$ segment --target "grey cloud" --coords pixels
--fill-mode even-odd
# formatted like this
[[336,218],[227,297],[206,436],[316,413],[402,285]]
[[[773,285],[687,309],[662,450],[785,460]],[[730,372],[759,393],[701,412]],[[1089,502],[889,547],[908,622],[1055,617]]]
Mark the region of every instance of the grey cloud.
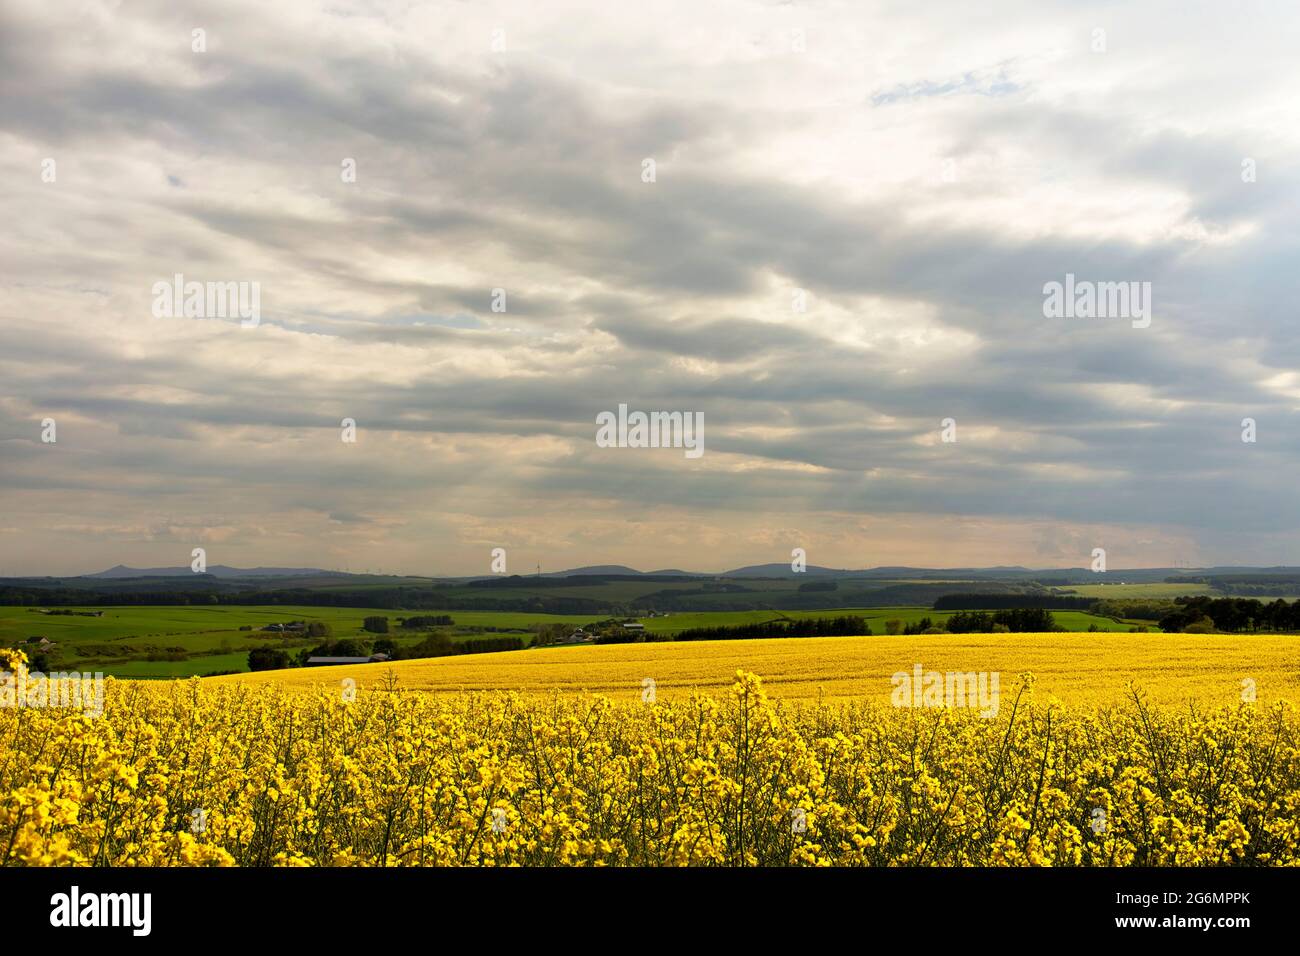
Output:
[[[1037,171],[996,171],[938,197],[908,184],[847,195],[810,170],[778,167],[789,104],[768,107],[760,88],[745,109],[711,91],[676,97],[601,79],[541,54],[491,62],[383,31],[385,10],[369,18],[383,42],[331,45],[310,30],[273,41],[247,9],[213,12],[206,61],[187,53],[189,13],[152,3],[86,22],[86,34],[107,51],[98,59],[56,17],[0,12],[0,126],[21,156],[65,155],[58,190],[16,178],[0,333],[0,487],[31,502],[44,493],[145,514],[157,499],[254,534],[269,512],[304,506],[343,530],[405,516],[437,525],[481,513],[526,515],[562,503],[613,502],[630,511],[908,513],[1163,525],[1213,544],[1300,526],[1288,476],[1300,460],[1296,398],[1268,377],[1297,367],[1296,154],[1290,138],[1239,127],[1204,129],[1122,110],[1123,92],[1048,97],[1015,59],[985,58],[946,79],[909,71],[875,87],[868,112],[961,156],[1032,155]],[[147,321],[149,284],[177,270],[190,277],[262,281],[265,328],[238,339],[190,338]],[[1103,231],[1026,206],[1018,229],[979,209],[980,200],[1030,195],[1029,186],[1077,182],[1098,196],[1176,197],[1172,228],[1132,234]],[[705,413],[707,463],[594,448],[594,415],[619,404]],[[1152,329],[1042,317],[1042,285],[1070,271],[1083,278],[1151,280],[1158,304]],[[386,454],[339,456],[336,428],[351,416]],[[806,288],[835,317],[787,316],[791,286]],[[59,449],[40,447],[30,425],[46,412],[66,418]],[[796,111],[813,154],[818,130],[853,118]],[[924,441],[948,415],[960,423],[956,446]],[[1260,420],[1260,443],[1244,447],[1237,434],[1243,415]],[[1165,95],[1196,78],[1160,75],[1145,96]],[[1260,181],[1240,183],[1240,158],[1259,154]],[[339,181],[341,158],[358,159],[358,183]],[[490,290],[507,289],[509,312],[490,312]],[[118,322],[82,333],[78,313]],[[657,160],[658,182],[640,181],[642,158]],[[734,75],[752,79],[769,67],[746,62]],[[872,334],[846,345],[845,322]],[[150,348],[155,334],[177,351]]]

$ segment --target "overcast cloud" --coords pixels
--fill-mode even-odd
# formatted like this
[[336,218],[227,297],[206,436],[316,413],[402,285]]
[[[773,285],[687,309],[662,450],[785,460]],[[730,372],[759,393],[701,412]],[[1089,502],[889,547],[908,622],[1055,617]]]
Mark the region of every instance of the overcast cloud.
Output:
[[[1111,567],[1225,563],[1298,564],[1300,181],[1296,8],[1288,3],[1199,4],[959,3],[682,3],[146,2],[2,0],[0,21],[0,574],[82,573],[115,564],[180,565],[201,545],[212,564],[320,566],[444,575],[487,572],[490,548],[507,547],[512,571],[606,563],[708,570],[788,558],[796,546],[816,565],[1085,565],[1104,546]],[[1149,329],[1122,319],[1044,318],[1043,285],[1069,273],[1082,280],[1151,282],[1155,302]],[[702,413],[706,452],[596,447],[596,415],[618,407]],[[178,273],[193,281],[260,282],[261,321],[153,317],[153,285]],[[341,419],[357,421],[357,443],[340,441]],[[1242,442],[1244,417],[1257,421],[1257,442]],[[941,441],[943,419],[955,419],[957,442]],[[57,422],[57,442],[41,441],[45,418]]]

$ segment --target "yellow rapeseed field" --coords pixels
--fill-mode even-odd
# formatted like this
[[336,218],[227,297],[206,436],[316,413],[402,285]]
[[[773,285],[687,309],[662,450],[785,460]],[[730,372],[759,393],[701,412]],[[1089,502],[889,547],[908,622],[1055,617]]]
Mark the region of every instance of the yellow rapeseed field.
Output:
[[[0,863],[8,865],[1156,865],[1300,865],[1300,720],[1282,692],[1296,680],[1285,639],[1164,637],[1165,664],[1145,636],[1054,635],[971,638],[839,639],[572,648],[362,668],[357,678],[323,669],[235,679],[107,683],[103,716],[39,707],[0,707]],[[889,673],[918,664],[928,671],[1002,669],[997,715],[986,717],[970,706],[890,706]],[[746,670],[717,674],[737,658],[775,678],[770,685]],[[1222,684],[1233,688],[1220,702],[1181,703],[1189,688],[1218,699]],[[21,668],[21,654],[0,651],[0,667]],[[535,691],[458,690],[505,686],[512,680]],[[1042,661],[1047,680],[1024,672],[1029,661]],[[1243,678],[1257,682],[1258,700],[1241,693]],[[1074,672],[1064,651],[1048,640],[1073,643]],[[794,697],[768,698],[768,685]],[[575,692],[545,692],[548,681]]]
[[727,690],[739,668],[761,674],[767,692],[775,697],[890,701],[892,674],[922,664],[928,671],[999,672],[1009,679],[1024,672],[1035,674],[1039,696],[1051,695],[1068,704],[1092,704],[1122,701],[1133,681],[1157,704],[1181,704],[1193,698],[1203,703],[1230,703],[1241,700],[1243,681],[1251,680],[1259,700],[1300,700],[1300,636],[1059,633],[840,637],[560,647],[402,662],[257,673],[215,678],[214,683],[271,683],[290,688],[309,688],[350,678],[364,688],[396,675],[402,688],[443,693],[488,690],[590,692],[639,700],[645,678],[654,679],[659,698]]

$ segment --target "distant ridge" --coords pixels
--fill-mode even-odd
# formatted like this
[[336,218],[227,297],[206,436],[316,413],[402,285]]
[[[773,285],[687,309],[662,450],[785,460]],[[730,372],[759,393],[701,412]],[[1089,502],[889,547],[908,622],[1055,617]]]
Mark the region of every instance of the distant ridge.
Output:
[[[1300,566],[1234,566],[1140,568],[1136,569],[1113,568],[1103,574],[1095,574],[1085,567],[1031,568],[1019,565],[1005,566],[937,568],[892,565],[858,569],[839,569],[809,564],[804,572],[796,572],[784,561],[738,567],[724,571],[686,571],[674,568],[646,572],[623,564],[591,565],[541,573],[542,578],[619,576],[623,577],[750,578],[789,578],[799,576],[875,579],[913,578],[919,581],[1003,579],[1037,581],[1043,584],[1145,582],[1161,581],[1167,578],[1207,577],[1255,574],[1300,575]],[[364,573],[308,567],[263,567],[243,568],[212,564],[205,573],[211,578],[234,580],[286,578],[337,578],[342,579],[379,578],[452,581],[482,579],[486,575],[413,575]],[[81,581],[189,577],[197,575],[187,566],[136,568],[120,564],[102,571],[78,576],[61,576],[62,580]],[[49,575],[9,576],[3,580],[48,579]],[[513,573],[523,577],[535,576],[535,572],[525,569]]]
[[[622,565],[594,565],[553,572],[543,572],[541,577],[563,577],[583,575],[630,575],[639,576],[645,573],[633,568]],[[527,576],[526,571],[523,576]]]
[[793,571],[789,562],[748,566],[724,572],[721,576],[728,577],[781,577],[805,575],[831,575],[844,576],[856,573],[864,573],[838,569],[833,569],[809,564],[804,572],[797,572]]
[[[212,565],[205,572],[213,577],[224,578],[238,578],[333,575],[348,576],[345,572],[329,571],[316,568],[294,568],[262,567],[243,569],[222,565]],[[133,568],[119,564],[107,570],[82,576],[86,578],[107,579],[145,577],[168,577],[198,574],[189,567]]]

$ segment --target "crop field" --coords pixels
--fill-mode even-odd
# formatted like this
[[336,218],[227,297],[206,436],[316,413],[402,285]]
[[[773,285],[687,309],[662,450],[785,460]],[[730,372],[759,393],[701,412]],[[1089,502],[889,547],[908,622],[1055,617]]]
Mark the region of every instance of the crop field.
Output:
[[[563,596],[596,600],[613,603],[633,602],[647,595],[661,591],[698,589],[699,585],[695,583],[618,581],[614,582],[569,586],[562,589]],[[520,585],[508,588],[493,588],[466,586],[456,590],[455,597],[461,599],[499,599],[504,595],[516,599],[553,597],[560,591],[553,587]]]
[[298,619],[327,622],[338,638],[359,633],[366,610],[313,607],[250,607],[218,606],[162,607],[111,606],[100,608],[68,608],[74,611],[103,610],[103,616],[47,615],[21,607],[0,607],[0,646],[16,646],[34,636],[43,636],[56,644],[55,664],[66,669],[92,670],[123,677],[178,677],[229,670],[246,670],[248,650],[258,646],[293,647],[306,646],[310,642],[258,630],[265,625]]
[[[103,610],[100,618],[69,615],[46,615],[24,607],[0,607],[0,646],[33,634],[41,634],[53,640],[134,640],[193,634],[239,634],[239,626],[250,625],[255,628],[289,620],[322,621],[341,631],[359,630],[366,615],[382,615],[394,620],[401,616],[442,612],[284,605],[264,606],[215,605],[179,607],[168,606],[152,607],[119,606],[67,608],[73,611]],[[577,625],[598,619],[600,615],[557,615],[536,613],[486,611],[459,611],[454,614],[457,624],[506,628],[523,628],[536,623],[560,621]]]
[[[107,681],[101,717],[47,708],[0,709],[0,865],[221,866],[633,865],[794,866],[1299,865],[1300,727],[1293,707],[1269,698],[1295,697],[1297,676],[1289,639],[1055,633],[951,638],[829,638],[687,644],[584,646],[430,661],[169,682]],[[916,663],[930,670],[1002,668],[999,706],[990,713],[959,706],[889,705],[889,673]],[[1260,699],[1244,702],[1239,684],[1246,673],[1259,683]],[[1130,677],[1147,692],[1125,699]],[[0,664],[17,671],[22,661],[8,653]],[[852,700],[817,699],[818,688]]]
[[[147,607],[119,606],[67,608],[73,611],[102,610],[102,618],[70,614],[48,615],[26,607],[0,607],[0,646],[19,646],[34,636],[44,636],[58,646],[57,665],[69,669],[94,669],[113,676],[136,678],[170,678],[247,670],[247,652],[254,647],[300,648],[313,646],[320,641],[259,630],[269,624],[294,620],[328,623],[334,639],[378,636],[362,631],[363,618],[372,615],[388,616],[392,630],[386,636],[400,645],[416,644],[424,635],[396,627],[397,617],[441,612],[283,605],[265,606],[205,605]],[[812,611],[732,611],[683,613],[641,619],[650,633],[672,633],[689,628],[820,617],[834,617],[852,614],[864,617],[875,634],[883,634],[886,620],[897,619],[909,625],[927,616],[938,622],[947,618],[951,612],[936,612],[920,606]],[[456,626],[448,632],[452,639],[464,639],[478,632],[512,631],[531,641],[529,629],[539,624],[562,623],[576,627],[610,616],[606,614],[565,615],[507,611],[451,611]],[[1128,630],[1130,625],[1081,612],[1057,611],[1055,616],[1062,627],[1083,630],[1094,624],[1104,630]]]
[[830,618],[846,616],[858,616],[864,618],[874,633],[883,633],[886,620],[897,619],[906,624],[914,624],[926,616],[935,621],[946,619],[950,612],[934,611],[926,607],[851,608],[803,611],[791,610],[753,610],[673,613],[667,616],[640,619],[648,631],[659,633],[672,633],[693,628],[740,625],[782,620]]
[[[640,619],[647,631],[657,633],[673,633],[692,628],[739,625],[780,620],[831,618],[851,615],[863,617],[874,634],[884,634],[886,621],[896,619],[905,625],[914,624],[927,617],[936,623],[945,621],[955,612],[934,610],[921,606],[894,607],[848,608],[806,611],[778,611],[762,610],[676,613],[665,616]],[[1058,625],[1071,631],[1086,631],[1092,624],[1105,631],[1127,631],[1138,622],[1119,622],[1085,612],[1056,610],[1052,612]],[[1151,622],[1141,622],[1151,628]]]
[[176,661],[128,660],[106,665],[114,677],[137,679],[143,678],[158,679],[179,679],[194,676],[202,676],[247,670],[247,652],[240,651],[226,654],[204,655],[200,657]]
[[1218,590],[1206,584],[1183,584],[1155,582],[1153,583],[1124,584],[1074,585],[1060,589],[1066,592],[1085,597],[1108,599],[1130,599],[1149,598],[1170,599],[1186,595],[1219,595]]
[[383,664],[281,671],[213,678],[211,682],[307,689],[354,679],[359,687],[372,687],[394,678],[403,689],[453,694],[469,691],[592,692],[623,700],[639,700],[645,677],[654,681],[659,698],[682,697],[694,691],[714,693],[729,687],[738,669],[758,673],[772,697],[808,700],[820,697],[889,703],[892,675],[920,664],[929,672],[998,672],[1003,691],[1027,671],[1035,676],[1035,694],[1078,705],[1123,704],[1133,683],[1154,703],[1179,706],[1192,699],[1209,706],[1241,701],[1243,681],[1250,680],[1259,700],[1300,699],[1300,636],[1256,636],[1072,633],[803,638],[561,647]]
[[0,643],[10,642],[36,633],[55,641],[138,641],[187,635],[216,634],[239,634],[239,627],[246,625],[257,627],[292,619],[318,620],[340,625],[359,628],[366,612],[362,610],[291,606],[253,607],[219,605],[215,606],[147,607],[123,606],[66,608],[71,611],[103,610],[103,616],[98,618],[73,615],[47,615],[22,607],[0,607]]

